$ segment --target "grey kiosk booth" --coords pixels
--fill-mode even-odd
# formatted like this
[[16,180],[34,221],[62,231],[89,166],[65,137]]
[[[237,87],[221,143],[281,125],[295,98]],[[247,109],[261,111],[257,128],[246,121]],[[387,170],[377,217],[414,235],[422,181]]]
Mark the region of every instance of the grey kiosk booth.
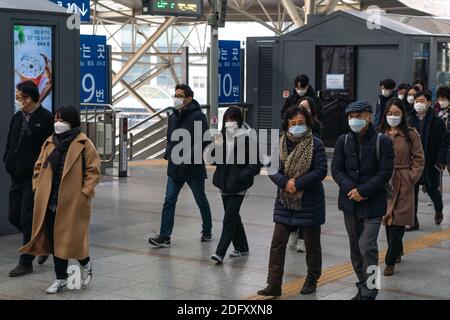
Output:
[[247,38],[247,102],[253,105],[248,119],[255,128],[279,128],[281,108],[287,95],[292,93],[294,78],[299,74],[307,74],[324,108],[325,118],[322,138],[328,147],[333,147],[338,136],[348,130],[347,120],[343,111],[350,101],[364,99],[375,105],[380,92],[379,85],[380,80],[391,77],[398,83],[412,83],[414,79],[421,77],[426,81],[429,89],[434,92],[438,86],[450,84],[450,22],[431,17],[423,17],[382,14],[378,20],[363,12],[352,11],[346,12],[338,11],[326,16],[315,16],[310,24],[279,37]]
[[[56,107],[65,104],[71,104],[79,108],[80,102],[80,67],[79,30],[75,29],[69,30],[66,23],[70,15],[61,7],[47,0],[0,0],[0,43],[2,47],[0,62],[0,104],[2,112],[0,119],[0,152],[3,156],[6,143],[10,120],[15,112],[15,86],[19,81],[30,80],[35,82],[40,89],[43,107],[53,112]],[[0,236],[17,232],[8,222],[8,199],[10,179],[1,162],[0,169]]]

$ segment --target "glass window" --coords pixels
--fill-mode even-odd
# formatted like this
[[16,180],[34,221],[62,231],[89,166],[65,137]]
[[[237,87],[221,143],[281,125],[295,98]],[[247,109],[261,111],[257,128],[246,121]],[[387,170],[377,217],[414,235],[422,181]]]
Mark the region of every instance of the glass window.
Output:
[[436,82],[437,87],[446,85],[450,85],[450,43],[444,42],[439,42],[438,45],[437,67]]
[[196,88],[206,88],[206,77],[196,76],[194,76],[193,79],[193,87]]

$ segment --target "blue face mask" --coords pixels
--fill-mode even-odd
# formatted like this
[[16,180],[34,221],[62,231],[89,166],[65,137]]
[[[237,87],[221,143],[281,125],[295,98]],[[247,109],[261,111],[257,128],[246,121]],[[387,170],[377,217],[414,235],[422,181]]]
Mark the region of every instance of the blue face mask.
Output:
[[365,119],[361,119],[353,118],[349,120],[349,125],[350,127],[353,132],[358,133],[366,126],[367,122],[367,120]]
[[305,134],[307,130],[307,126],[305,125],[296,125],[289,128],[289,131],[294,137],[298,138]]

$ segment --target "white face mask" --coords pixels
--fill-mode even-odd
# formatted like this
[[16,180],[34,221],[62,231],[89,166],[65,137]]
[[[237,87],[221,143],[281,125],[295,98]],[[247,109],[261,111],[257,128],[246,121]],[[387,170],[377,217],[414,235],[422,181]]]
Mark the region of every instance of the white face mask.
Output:
[[396,127],[401,123],[402,117],[400,116],[387,116],[387,122],[390,127]]
[[301,97],[305,95],[307,91],[307,89],[300,89],[296,88],[296,90],[299,96],[301,96]]
[[229,122],[225,122],[225,128],[231,130],[238,129],[238,123],[235,121],[227,121]]
[[404,95],[399,94],[398,97],[401,101],[402,99],[403,101]]
[[447,100],[439,100],[439,104],[442,109],[446,109],[449,105],[449,101]]
[[409,96],[407,97],[407,101],[409,104],[413,104],[415,99],[414,96]]
[[177,110],[181,109],[184,105],[184,99],[182,98],[174,98],[174,108]]
[[16,100],[15,103],[15,108],[19,110],[22,110],[24,106],[23,105],[20,101]]
[[383,89],[382,91],[382,95],[385,97],[389,97],[392,93],[392,90]]
[[426,111],[428,108],[428,106],[424,103],[417,103],[414,105],[414,109],[419,113]]
[[54,129],[56,134],[61,134],[71,130],[71,126],[69,124],[57,121],[54,125]]

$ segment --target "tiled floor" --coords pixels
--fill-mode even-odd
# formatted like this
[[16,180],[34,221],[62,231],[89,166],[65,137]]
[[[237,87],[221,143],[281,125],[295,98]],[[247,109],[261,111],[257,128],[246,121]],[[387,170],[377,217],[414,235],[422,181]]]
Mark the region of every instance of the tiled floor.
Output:
[[[201,220],[191,192],[186,186],[179,196],[171,249],[156,249],[147,244],[153,230],[158,232],[166,182],[166,168],[158,165],[130,167],[130,177],[122,180],[106,176],[97,190],[91,225],[91,254],[94,271],[94,281],[88,289],[68,291],[56,296],[49,296],[44,293],[45,288],[54,280],[52,260],[41,266],[35,265],[35,272],[22,278],[8,278],[8,272],[17,262],[20,237],[16,235],[0,237],[0,299],[197,299],[201,300],[230,299],[240,299],[252,295],[265,285],[270,244],[273,228],[272,215],[275,187],[267,176],[259,176],[244,202],[241,212],[250,245],[251,256],[234,259],[226,258],[224,265],[215,265],[210,259],[220,236],[223,211],[220,195],[211,183],[211,179],[207,179],[207,193],[213,213],[214,241],[207,243],[200,243]],[[427,248],[408,254],[397,268],[395,277],[382,278],[379,299],[450,299],[450,240],[446,240]],[[323,270],[349,262],[348,242],[342,215],[337,209],[337,187],[333,181],[325,181],[327,200],[327,223],[322,227]],[[421,195],[420,212],[421,231],[406,234],[406,240],[450,228],[450,180],[447,174],[444,180],[446,188],[444,202],[446,206],[445,219],[441,226],[434,226],[432,207],[426,205],[427,198]],[[290,295],[286,299],[348,299],[355,295],[353,275],[335,279],[319,287],[316,294],[308,296]],[[288,249],[284,282],[289,283],[306,275],[305,255]],[[386,248],[385,233],[381,230],[379,240],[380,249]]]

